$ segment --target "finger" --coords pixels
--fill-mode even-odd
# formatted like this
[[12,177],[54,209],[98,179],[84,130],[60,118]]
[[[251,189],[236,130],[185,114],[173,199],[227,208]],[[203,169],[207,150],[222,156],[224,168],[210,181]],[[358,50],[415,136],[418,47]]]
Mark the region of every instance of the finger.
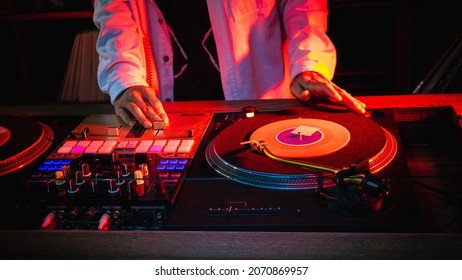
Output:
[[357,102],[359,102],[363,108],[366,108],[366,104],[357,99],[356,98]]
[[128,113],[128,111],[123,108],[116,107],[115,109],[116,115],[118,115],[124,122],[130,126],[134,126],[135,124],[135,122],[132,115]]
[[335,84],[336,83],[331,82],[331,85],[339,92],[341,96],[351,99],[354,99],[356,103],[360,104],[364,109],[366,106],[366,104],[360,101],[355,98],[348,92],[344,89]]
[[304,89],[300,95],[299,99],[303,101],[305,101],[309,100],[311,95],[309,91],[305,89],[305,91]]
[[301,88],[319,96],[324,95],[326,95],[335,101],[339,102],[342,101],[342,96],[331,82],[322,78],[324,80],[314,80],[306,81],[304,80],[300,85]]
[[332,98],[338,102],[341,102],[343,99],[342,95],[339,92],[338,87],[336,88],[333,83],[328,82],[326,85],[328,89],[327,94]]
[[365,111],[366,104],[360,101],[354,97],[352,95],[342,88],[336,85],[335,83],[331,82],[332,86],[336,89],[343,98],[345,100],[342,102],[350,108],[359,113],[364,113]]
[[297,82],[290,85],[291,92],[296,98],[302,101],[307,101],[310,97],[311,95],[308,89],[304,88],[301,84]]
[[162,105],[157,111],[159,113],[157,113],[164,123],[164,124],[168,124],[169,123],[169,119],[167,114],[164,109]]
[[152,109],[151,116],[155,122],[160,120],[164,122],[164,124],[168,124],[169,123],[169,119],[167,114],[163,107],[162,103],[156,97],[153,101],[153,99],[149,99],[148,101]]
[[131,107],[130,105],[131,110],[130,111],[137,119],[143,127],[148,129],[153,127],[151,126],[153,126],[151,121],[146,117],[147,111],[150,109],[146,106],[141,107],[134,103],[133,102]]
[[345,97],[342,102],[348,107],[354,111],[358,113],[363,114],[365,113],[365,104],[359,101],[344,90],[341,90],[343,96]]

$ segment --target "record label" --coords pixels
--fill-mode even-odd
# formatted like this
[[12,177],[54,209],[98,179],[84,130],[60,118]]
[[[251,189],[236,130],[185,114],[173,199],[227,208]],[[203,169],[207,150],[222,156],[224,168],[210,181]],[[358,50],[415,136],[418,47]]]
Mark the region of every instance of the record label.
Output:
[[337,123],[327,120],[307,118],[297,118],[278,121],[267,124],[255,130],[250,137],[250,140],[254,140],[259,142],[263,141],[267,143],[272,154],[280,157],[291,158],[305,158],[316,157],[330,154],[346,146],[350,140],[350,133],[345,127]]

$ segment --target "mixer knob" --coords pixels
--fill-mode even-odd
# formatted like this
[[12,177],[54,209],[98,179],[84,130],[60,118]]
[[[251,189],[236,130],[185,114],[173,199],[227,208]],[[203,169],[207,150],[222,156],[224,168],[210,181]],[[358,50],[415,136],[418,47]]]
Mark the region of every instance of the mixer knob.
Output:
[[47,215],[44,219],[41,226],[41,229],[53,229],[56,227],[57,223],[57,218],[56,213],[55,211],[51,211],[51,212],[47,214]]
[[83,185],[84,183],[85,182],[81,179],[83,178],[82,174],[83,173],[79,170],[75,172],[75,184],[78,185]]
[[123,176],[122,172],[121,170],[117,170],[116,173],[117,178],[116,183],[119,186],[124,184],[125,182],[126,181],[122,178]]
[[73,182],[75,181],[70,181],[69,184],[67,192],[68,194],[73,195],[77,194],[79,192],[79,188],[75,185],[77,184]]
[[74,207],[74,209],[73,207],[69,213],[69,217],[72,219],[77,219],[79,217],[80,209],[78,207]]
[[120,166],[120,169],[123,177],[127,177],[131,174],[130,173],[126,164],[124,163],[123,162]]
[[143,174],[141,170],[135,170],[134,174],[135,182],[135,191],[139,196],[143,196],[144,194],[144,187],[145,183],[143,178]]
[[110,180],[109,185],[108,193],[111,195],[116,195],[120,194],[120,190],[118,186],[117,185],[116,180]]
[[62,171],[65,178],[69,178],[70,175],[72,171],[71,170],[71,166],[68,164],[62,166]]
[[109,212],[105,212],[101,217],[99,221],[98,229],[101,230],[109,230],[111,222],[111,213]]
[[97,218],[97,216],[100,212],[97,208],[93,207],[89,207],[86,213],[87,216],[89,220],[93,220]]
[[88,163],[84,163],[81,165],[82,175],[82,176],[87,178],[90,177],[91,177],[91,172],[90,167]]
[[54,172],[55,179],[55,183],[57,186],[61,186],[65,184],[65,180],[64,173],[62,170],[58,170]]
[[149,172],[148,165],[144,163],[140,164],[139,166],[142,173],[142,176],[146,178],[147,177],[149,177]]

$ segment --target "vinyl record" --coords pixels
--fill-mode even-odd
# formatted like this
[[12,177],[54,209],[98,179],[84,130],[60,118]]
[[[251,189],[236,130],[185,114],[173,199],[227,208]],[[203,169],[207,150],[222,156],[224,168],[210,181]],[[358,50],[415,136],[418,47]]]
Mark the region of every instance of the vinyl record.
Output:
[[[353,164],[360,165],[364,163],[371,165],[371,173],[375,173],[387,166],[395,157],[397,150],[397,145],[393,135],[375,122],[362,115],[351,112],[342,112],[334,113],[307,108],[302,110],[289,110],[281,112],[268,112],[260,113],[254,117],[238,121],[232,124],[219,133],[208,145],[206,151],[206,159],[210,166],[218,173],[233,180],[246,184],[265,188],[282,189],[299,189],[314,188],[318,185],[319,171],[288,164],[282,161],[278,161],[254,150],[250,146],[242,144],[251,140],[267,142],[272,154],[284,159],[289,159],[308,164],[327,167],[338,170],[346,168]],[[332,174],[323,174],[325,184],[331,183]]]
[[0,116],[0,176],[10,173],[23,167],[32,162],[46,151],[50,146],[52,144],[54,135],[52,129],[47,125],[30,118],[15,116]]

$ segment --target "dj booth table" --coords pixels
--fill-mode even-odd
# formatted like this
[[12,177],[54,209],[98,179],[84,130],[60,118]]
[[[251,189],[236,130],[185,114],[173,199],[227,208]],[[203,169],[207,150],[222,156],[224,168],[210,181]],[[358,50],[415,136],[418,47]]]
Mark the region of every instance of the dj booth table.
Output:
[[[424,211],[428,221],[427,230],[420,232],[345,232],[261,231],[197,230],[154,230],[150,231],[136,230],[113,231],[73,230],[0,230],[0,249],[2,259],[462,259],[462,253],[462,192],[462,160],[458,158],[433,159],[434,154],[422,151],[417,146],[415,151],[410,152],[409,165],[411,175],[420,175],[424,188],[431,184],[436,189],[430,189],[447,198],[448,192],[453,206],[448,208],[441,202]],[[439,119],[442,112],[460,133],[460,121],[462,113],[462,94],[367,96],[358,98],[366,104],[368,109],[391,108],[397,123],[425,122],[429,119],[434,122],[433,117]],[[259,112],[302,107],[307,106],[296,100],[259,100],[255,101],[210,101],[165,103],[166,112],[194,112],[200,108],[216,112],[238,111],[249,105],[255,106]],[[0,115],[37,116],[70,116],[98,114],[113,114],[113,107],[109,104],[55,104],[51,105],[0,107]],[[428,182],[425,178],[422,174],[428,174]],[[418,153],[413,160],[412,152]]]

